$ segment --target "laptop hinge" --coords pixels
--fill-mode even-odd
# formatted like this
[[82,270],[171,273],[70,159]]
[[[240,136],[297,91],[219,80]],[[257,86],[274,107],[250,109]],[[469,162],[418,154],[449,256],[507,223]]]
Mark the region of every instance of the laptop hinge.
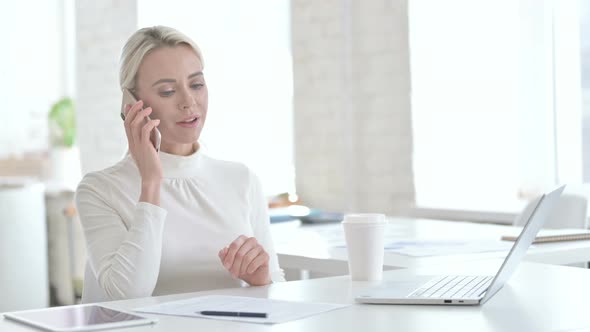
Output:
[[480,297],[485,293],[486,293],[489,287],[485,289],[477,296]]

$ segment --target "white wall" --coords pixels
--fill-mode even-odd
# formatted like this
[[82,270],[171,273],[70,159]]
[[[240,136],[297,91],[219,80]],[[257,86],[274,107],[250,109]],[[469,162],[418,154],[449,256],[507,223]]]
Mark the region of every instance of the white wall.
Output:
[[63,0],[50,0],[44,1],[24,0],[22,1],[0,1],[0,20],[2,27],[0,31],[0,99],[2,103],[0,114],[2,130],[0,130],[0,158],[19,156],[25,153],[47,150],[48,143],[47,115],[51,106],[66,93],[62,59],[63,50],[62,46]]

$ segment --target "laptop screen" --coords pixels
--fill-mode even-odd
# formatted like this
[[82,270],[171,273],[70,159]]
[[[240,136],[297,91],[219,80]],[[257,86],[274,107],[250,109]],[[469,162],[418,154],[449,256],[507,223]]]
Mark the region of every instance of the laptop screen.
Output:
[[484,303],[492,297],[506,282],[511,276],[522,259],[526,254],[527,250],[534,240],[537,234],[544,224],[548,216],[560,198],[565,186],[562,186],[547,194],[544,194],[537,202],[519,236],[488,289],[481,303]]

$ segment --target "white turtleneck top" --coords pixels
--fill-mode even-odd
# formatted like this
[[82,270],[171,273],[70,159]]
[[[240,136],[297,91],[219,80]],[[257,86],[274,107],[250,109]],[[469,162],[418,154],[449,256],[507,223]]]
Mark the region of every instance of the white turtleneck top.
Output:
[[199,150],[190,156],[180,156],[159,152],[164,178],[161,187],[161,206],[140,202],[141,180],[136,164],[129,154],[115,165],[104,170],[87,174],[79,184],[76,194],[76,202],[86,241],[88,257],[85,274],[83,296],[83,303],[152,296],[220,288],[240,287],[241,281],[233,278],[220,262],[218,252],[241,235],[254,236],[269,254],[271,278],[273,282],[284,281],[284,275],[279,266],[270,233],[267,205],[259,180],[246,166],[238,163],[216,160],[204,155]]

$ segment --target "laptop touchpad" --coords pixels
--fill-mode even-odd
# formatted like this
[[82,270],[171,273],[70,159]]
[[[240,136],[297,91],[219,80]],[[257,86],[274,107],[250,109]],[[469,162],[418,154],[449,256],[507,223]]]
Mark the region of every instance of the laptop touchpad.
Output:
[[408,295],[434,277],[432,276],[418,276],[410,279],[395,281],[389,281],[385,282],[379,286],[365,290],[359,293],[359,297],[391,298],[395,298],[404,297]]

